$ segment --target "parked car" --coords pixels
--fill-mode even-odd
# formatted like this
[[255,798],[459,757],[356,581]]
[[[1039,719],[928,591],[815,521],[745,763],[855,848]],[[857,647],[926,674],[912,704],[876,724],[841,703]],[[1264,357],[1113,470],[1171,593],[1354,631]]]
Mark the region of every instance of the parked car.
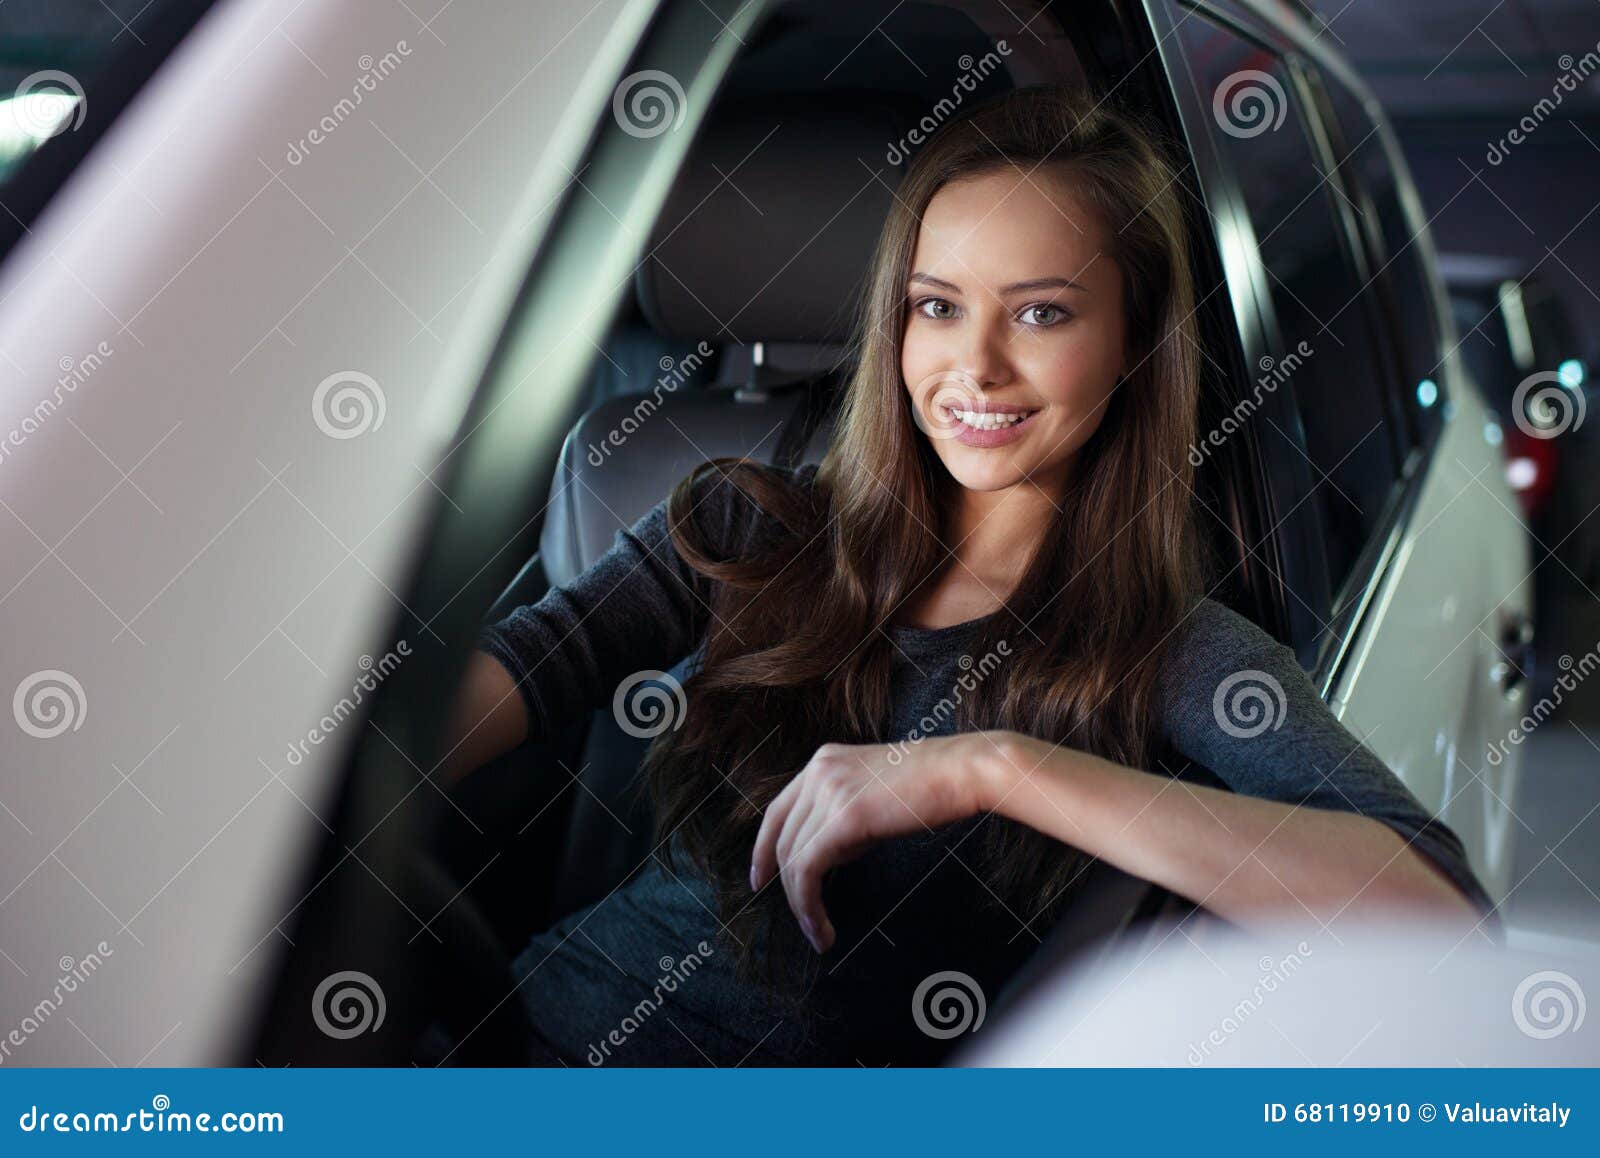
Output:
[[[1333,708],[1460,837],[1496,899],[1511,889],[1519,749],[1490,765],[1481,755],[1520,717],[1529,622],[1528,554],[1487,405],[1465,372],[1418,199],[1382,110],[1297,6],[1259,0],[1039,3],[993,0],[644,0],[480,6],[163,0],[80,81],[82,123],[54,125],[2,188],[17,215],[0,242],[0,348],[7,364],[0,427],[0,588],[16,726],[3,741],[0,943],[26,972],[4,983],[0,1023],[15,1024],[58,958],[93,950],[109,960],[70,1011],[84,1038],[55,1022],[38,1032],[36,1062],[404,1064],[430,1021],[466,1029],[460,1063],[520,1056],[508,957],[549,916],[607,896],[650,852],[649,814],[632,777],[643,746],[602,706],[447,792],[432,777],[448,702],[480,622],[575,576],[701,459],[733,452],[794,464],[821,456],[848,356],[847,305],[908,154],[961,106],[1023,84],[1083,85],[1169,134],[1184,155],[1206,372],[1199,473],[1200,516],[1218,562],[1215,594],[1293,648]],[[1034,977],[1079,948],[1183,902],[1106,868],[1038,953]]]
[[1585,420],[1595,398],[1585,351],[1567,303],[1537,268],[1529,271],[1512,258],[1447,253],[1439,259],[1468,370],[1483,389],[1498,422],[1507,477],[1527,523],[1534,559],[1536,620],[1535,657],[1530,674],[1533,699],[1550,694],[1557,676],[1561,638],[1560,609],[1569,598],[1592,596],[1600,586],[1600,528],[1589,517],[1600,504],[1600,450],[1596,425]]

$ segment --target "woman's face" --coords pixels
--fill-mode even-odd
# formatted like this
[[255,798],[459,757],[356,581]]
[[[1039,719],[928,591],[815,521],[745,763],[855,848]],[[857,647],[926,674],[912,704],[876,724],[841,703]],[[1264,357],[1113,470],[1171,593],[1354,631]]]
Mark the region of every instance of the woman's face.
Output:
[[1059,493],[1076,452],[1098,427],[1119,375],[1126,369],[1123,283],[1103,224],[1075,197],[1070,172],[1059,166],[1041,166],[1026,174],[1011,166],[946,184],[935,194],[923,215],[908,282],[901,368],[917,422],[951,475],[968,490],[993,491],[1025,481]]

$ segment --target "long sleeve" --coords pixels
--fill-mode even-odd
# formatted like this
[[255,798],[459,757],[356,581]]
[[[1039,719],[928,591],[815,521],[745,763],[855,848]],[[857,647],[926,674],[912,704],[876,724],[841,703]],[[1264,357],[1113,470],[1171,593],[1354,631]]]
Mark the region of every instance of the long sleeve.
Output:
[[1431,814],[1376,754],[1346,728],[1322,700],[1291,649],[1277,642],[1257,625],[1216,601],[1204,598],[1185,621],[1156,688],[1162,733],[1176,755],[1200,765],[1222,785],[1236,792],[1290,804],[1357,813],[1384,823],[1433,863],[1485,914],[1484,931],[1503,938],[1499,914],[1471,867],[1461,839],[1446,825]]
[[[664,498],[630,527],[619,527],[612,547],[581,575],[481,630],[476,645],[500,662],[516,680],[528,707],[533,735],[545,735],[601,706],[625,678],[638,671],[669,669],[696,649],[709,624],[713,583],[686,565],[671,543]],[[714,473],[697,486],[693,518],[720,551],[730,546],[739,532],[740,516],[754,512],[753,504],[733,485]]]

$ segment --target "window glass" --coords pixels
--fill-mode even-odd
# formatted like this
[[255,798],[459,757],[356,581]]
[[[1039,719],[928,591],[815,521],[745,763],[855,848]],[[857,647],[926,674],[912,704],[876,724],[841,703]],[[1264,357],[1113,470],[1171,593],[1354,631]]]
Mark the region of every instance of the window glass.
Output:
[[[1342,191],[1335,188],[1309,133],[1292,78],[1280,57],[1195,13],[1178,26],[1190,72],[1213,113],[1214,144],[1239,186],[1265,273],[1278,346],[1270,372],[1293,389],[1301,419],[1304,449],[1310,461],[1315,503],[1321,515],[1331,590],[1338,594],[1373,530],[1398,475],[1382,365],[1361,297],[1364,289],[1342,232]],[[1267,430],[1260,436],[1294,438],[1297,432]]]
[[1322,77],[1343,138],[1334,145],[1353,181],[1366,189],[1374,219],[1369,224],[1380,249],[1375,265],[1384,288],[1383,303],[1401,342],[1402,404],[1412,418],[1413,436],[1420,441],[1439,425],[1442,400],[1435,377],[1442,352],[1424,249],[1418,243],[1401,201],[1398,178],[1381,134],[1356,97],[1334,77]]

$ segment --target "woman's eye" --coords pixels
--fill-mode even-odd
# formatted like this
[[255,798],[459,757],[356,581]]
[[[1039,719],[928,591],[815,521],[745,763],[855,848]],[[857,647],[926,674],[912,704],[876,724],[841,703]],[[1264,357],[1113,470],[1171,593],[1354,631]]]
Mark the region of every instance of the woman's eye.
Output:
[[934,298],[925,298],[915,303],[914,309],[926,317],[936,320],[947,320],[955,315],[953,304],[944,299]]
[[1023,319],[1033,325],[1043,327],[1055,325],[1065,317],[1065,312],[1058,306],[1051,304],[1039,304],[1025,307],[1022,313]]

